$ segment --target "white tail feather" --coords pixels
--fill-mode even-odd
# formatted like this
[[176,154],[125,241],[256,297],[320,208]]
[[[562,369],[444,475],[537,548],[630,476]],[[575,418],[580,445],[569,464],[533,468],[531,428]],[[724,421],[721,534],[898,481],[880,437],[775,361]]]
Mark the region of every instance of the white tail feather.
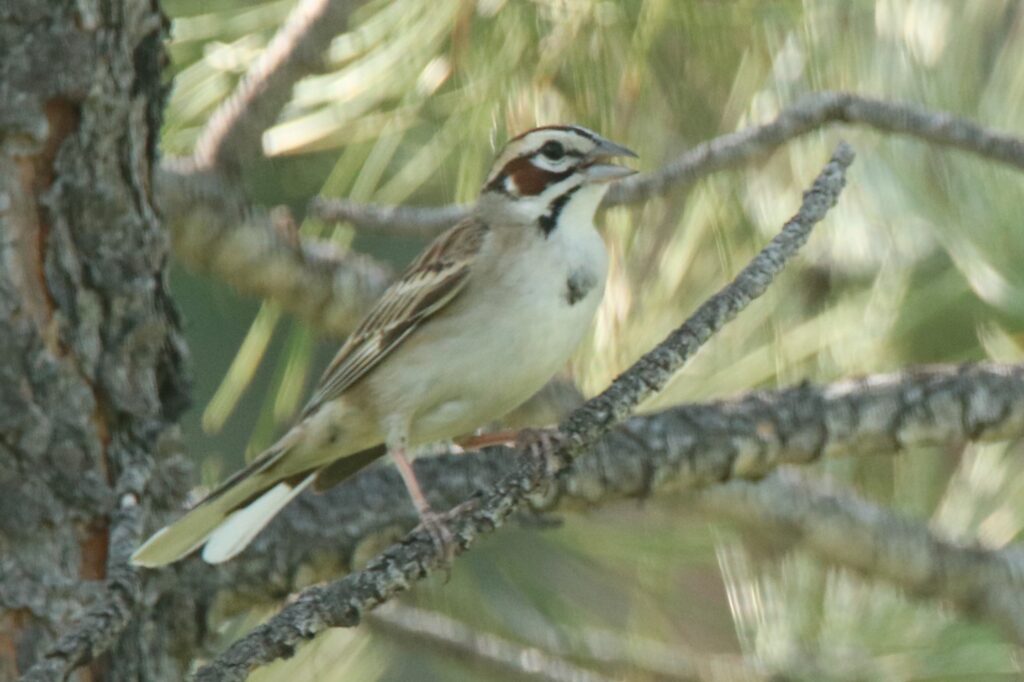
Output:
[[247,506],[232,513],[209,535],[202,552],[202,557],[207,563],[216,564],[229,560],[241,552],[274,517],[277,513],[316,479],[316,473],[312,473],[294,487],[284,482],[278,483]]

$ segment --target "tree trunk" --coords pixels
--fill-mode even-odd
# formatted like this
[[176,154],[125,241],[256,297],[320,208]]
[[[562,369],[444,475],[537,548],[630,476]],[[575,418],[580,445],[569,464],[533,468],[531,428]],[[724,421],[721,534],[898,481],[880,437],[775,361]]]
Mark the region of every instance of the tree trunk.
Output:
[[[181,663],[173,657],[167,624],[129,622],[129,607],[142,593],[138,577],[123,564],[141,529],[142,493],[168,499],[181,495],[186,477],[153,471],[154,454],[176,451],[176,422],[187,401],[184,345],[166,281],[168,242],[153,202],[152,179],[166,86],[161,81],[167,23],[156,0],[0,0],[0,405],[0,679],[14,679],[47,652],[89,606],[116,594],[110,618],[124,617],[124,625],[110,630],[116,647],[74,674],[78,680],[183,679]],[[77,663],[93,658],[87,651],[73,654]]]

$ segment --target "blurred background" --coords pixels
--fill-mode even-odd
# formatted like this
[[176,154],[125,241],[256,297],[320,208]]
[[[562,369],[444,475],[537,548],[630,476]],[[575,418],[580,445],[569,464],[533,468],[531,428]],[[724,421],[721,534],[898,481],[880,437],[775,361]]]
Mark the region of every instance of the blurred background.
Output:
[[[473,201],[495,150],[510,136],[538,124],[575,121],[637,150],[641,170],[653,170],[703,140],[768,120],[809,91],[844,90],[949,111],[993,128],[1024,134],[1024,3],[1011,0],[602,0],[396,0],[365,3],[329,48],[329,72],[300,81],[278,122],[262,138],[267,158],[246,167],[244,182],[254,200],[267,207],[288,205],[299,218],[317,194],[369,202],[434,205]],[[647,410],[810,380],[818,383],[918,364],[975,360],[1024,361],[1024,175],[963,153],[862,128],[834,127],[801,138],[739,170],[720,172],[641,205],[607,211],[600,222],[612,259],[609,286],[594,330],[567,370],[586,396],[598,391],[735,274],[797,208],[801,195],[841,137],[859,154],[839,204],[775,286],[711,343]],[[598,638],[622,659],[613,675],[630,679],[1020,680],[1020,654],[994,627],[967,620],[941,603],[911,599],[889,585],[827,565],[794,543],[696,513],[684,497],[665,496],[565,515],[562,526],[547,530],[507,528],[458,560],[448,583],[436,577],[401,600],[523,644]],[[172,286],[184,314],[193,358],[196,403],[185,424],[187,446],[211,484],[270,441],[295,414],[338,342],[216,282],[175,267]],[[865,498],[925,522],[940,536],[1001,548],[1019,537],[1024,524],[1024,446],[1004,443],[824,462],[808,473],[841,482]],[[164,155],[188,155],[203,126],[286,18],[295,0],[164,0],[172,21],[172,86],[163,135]],[[361,628],[322,635],[292,659],[258,671],[252,680],[440,680],[519,679],[380,628]],[[331,239],[401,268],[425,245],[427,239],[377,234],[303,220],[302,233]]]

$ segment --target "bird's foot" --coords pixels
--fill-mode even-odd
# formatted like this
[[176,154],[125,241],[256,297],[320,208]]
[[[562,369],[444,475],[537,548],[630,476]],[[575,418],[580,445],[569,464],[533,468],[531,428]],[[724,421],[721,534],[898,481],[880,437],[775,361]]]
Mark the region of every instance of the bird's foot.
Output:
[[450,563],[455,553],[455,538],[446,522],[446,515],[440,514],[428,509],[420,512],[420,524],[416,527],[416,531],[425,531],[429,536],[435,548],[442,558],[442,563],[446,565]]
[[544,429],[520,429],[516,439],[516,447],[544,465],[543,470],[546,476],[552,476],[563,468],[564,459],[558,451],[567,440],[567,436],[557,428],[546,428]]
[[420,523],[414,531],[424,530],[430,537],[436,549],[441,557],[442,565],[447,569],[460,546],[457,539],[449,526],[451,519],[463,512],[476,506],[477,500],[471,499],[443,513],[437,513],[429,508],[419,509]]

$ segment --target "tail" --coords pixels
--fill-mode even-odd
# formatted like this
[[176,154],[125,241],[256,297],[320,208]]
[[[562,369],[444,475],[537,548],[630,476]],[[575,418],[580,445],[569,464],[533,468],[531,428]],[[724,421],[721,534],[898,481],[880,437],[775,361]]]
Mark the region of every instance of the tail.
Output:
[[359,471],[387,453],[386,447],[381,444],[339,459],[321,468],[317,473],[314,484],[314,492],[321,493],[348,479]]
[[155,567],[169,564],[187,556],[205,544],[202,555],[204,560],[210,563],[221,563],[239,554],[285,505],[312,483],[316,476],[316,471],[307,471],[283,480],[274,474],[272,465],[286,453],[286,449],[272,448],[224,482],[204,500],[178,520],[160,530],[135,551],[131,558],[131,563],[138,566]]

